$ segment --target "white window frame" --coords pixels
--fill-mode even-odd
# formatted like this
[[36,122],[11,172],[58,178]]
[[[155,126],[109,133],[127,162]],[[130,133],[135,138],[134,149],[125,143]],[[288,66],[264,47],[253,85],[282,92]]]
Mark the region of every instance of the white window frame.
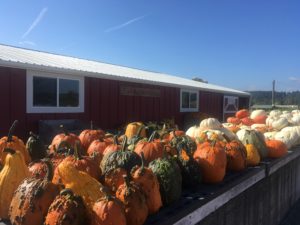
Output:
[[[199,91],[197,90],[181,89],[180,94],[180,112],[198,112],[199,110]],[[182,105],[182,93],[184,92],[188,92],[190,94],[196,94],[196,108],[183,108]]]
[[[64,74],[59,74],[46,72],[27,70],[26,83],[26,109],[27,113],[80,113],[84,112],[84,77],[68,75]],[[45,77],[50,78],[74,80],[78,80],[79,82],[79,106],[77,107],[63,107],[57,106],[51,107],[45,106],[47,107],[39,106],[33,106],[33,77]]]

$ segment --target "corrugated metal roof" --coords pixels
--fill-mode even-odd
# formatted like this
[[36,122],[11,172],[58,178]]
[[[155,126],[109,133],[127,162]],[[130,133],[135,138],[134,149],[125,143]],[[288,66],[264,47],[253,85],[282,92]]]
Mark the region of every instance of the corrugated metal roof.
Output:
[[20,68],[29,69],[43,70],[55,72],[70,73],[78,72],[75,74],[80,74],[86,76],[92,76],[101,78],[123,80],[132,82],[145,83],[164,85],[185,88],[199,89],[216,92],[236,94],[237,95],[249,95],[249,93],[240,91],[233,89],[211,84],[203,83],[187,79],[181,77],[131,68],[88,60],[38,51],[4,45],[0,45],[0,65],[5,66],[12,66]]

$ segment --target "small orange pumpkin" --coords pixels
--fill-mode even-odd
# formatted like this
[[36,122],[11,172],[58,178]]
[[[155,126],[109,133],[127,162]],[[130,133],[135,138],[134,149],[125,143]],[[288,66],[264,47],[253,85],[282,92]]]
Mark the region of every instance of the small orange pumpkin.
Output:
[[287,148],[287,147],[282,141],[278,140],[266,140],[266,145],[268,149],[268,157],[273,158],[279,158],[287,154],[288,149]]
[[227,120],[228,123],[236,124],[240,124],[240,122],[241,122],[239,118],[235,117],[228,117]]
[[116,197],[124,204],[125,208],[125,212],[126,220],[128,225],[141,225],[145,222],[148,215],[148,208],[146,203],[144,194],[143,194],[138,186],[133,182],[129,182],[129,178],[125,175],[124,177],[125,183],[119,187],[116,193]]
[[50,151],[50,153],[56,152],[59,147],[59,145],[62,143],[60,142],[65,142],[69,144],[70,146],[70,147],[74,148],[75,147],[75,143],[78,142],[81,144],[81,142],[79,138],[76,134],[68,132],[62,124],[61,126],[59,127],[63,129],[63,133],[57,134],[53,139],[49,149]]
[[237,111],[235,115],[237,118],[241,119],[247,117],[249,117],[250,114],[248,110],[246,109],[242,109],[238,111]]
[[46,216],[44,224],[49,225],[58,225],[56,224],[65,225],[79,225],[86,224],[87,218],[87,211],[85,206],[81,197],[73,194],[73,192],[69,189],[65,189],[60,192],[60,193],[54,200],[51,204],[48,210],[47,216]]
[[82,145],[84,152],[84,154],[87,150],[89,146],[93,141],[104,137],[105,133],[103,130],[97,129],[93,129],[93,125],[91,121],[91,128],[89,129],[84,130],[80,133],[79,138],[82,144]]
[[223,147],[224,145],[215,141],[211,141],[213,142],[206,142],[202,144],[197,144],[197,149],[194,153],[193,157],[199,164],[201,168],[203,177],[203,181],[206,183],[217,183],[222,181],[225,175],[227,162],[227,159],[225,151]]
[[136,166],[131,170],[131,174],[133,182],[140,186],[145,195],[146,201],[147,207],[148,205],[149,214],[152,214],[158,211],[162,206],[162,201],[160,193],[160,189],[159,182],[157,178],[150,168],[145,167],[144,162],[145,161],[143,152],[141,152],[142,164],[141,166]]
[[104,197],[101,198],[95,202],[93,206],[92,211],[91,225],[103,225],[107,224],[112,225],[126,225],[126,219],[124,205],[116,198],[110,195],[102,190],[103,194],[104,192]]

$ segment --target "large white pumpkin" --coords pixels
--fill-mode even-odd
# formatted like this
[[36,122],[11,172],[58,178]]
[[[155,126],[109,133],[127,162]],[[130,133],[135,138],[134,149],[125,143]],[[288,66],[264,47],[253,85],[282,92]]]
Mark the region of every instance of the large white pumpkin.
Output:
[[250,117],[252,119],[254,119],[259,116],[267,116],[267,112],[266,114],[265,110],[257,109],[259,110],[255,110],[251,112]]
[[220,123],[218,119],[214,118],[209,118],[202,120],[200,123],[199,127],[201,131],[212,129],[212,130],[219,129],[222,127],[222,124]]

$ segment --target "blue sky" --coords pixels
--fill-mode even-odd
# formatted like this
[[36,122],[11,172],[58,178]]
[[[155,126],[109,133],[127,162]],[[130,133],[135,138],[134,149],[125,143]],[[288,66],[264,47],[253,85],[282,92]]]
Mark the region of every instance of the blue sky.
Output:
[[184,1],[174,0],[81,0],[48,1],[42,0],[1,0],[0,5],[0,43],[88,59],[191,78],[197,76],[211,83],[242,90],[272,90],[272,80],[276,80],[276,89],[282,91],[289,91],[300,90],[300,1],[294,0],[189,0]]

